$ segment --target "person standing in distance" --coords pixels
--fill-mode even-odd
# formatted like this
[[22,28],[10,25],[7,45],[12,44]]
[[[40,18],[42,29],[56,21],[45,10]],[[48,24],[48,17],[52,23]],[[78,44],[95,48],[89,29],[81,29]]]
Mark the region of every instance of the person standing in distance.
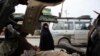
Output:
[[40,51],[41,51],[54,50],[54,42],[52,36],[50,32],[49,27],[47,23],[44,23],[42,27],[40,39],[40,43],[39,48],[40,46]]

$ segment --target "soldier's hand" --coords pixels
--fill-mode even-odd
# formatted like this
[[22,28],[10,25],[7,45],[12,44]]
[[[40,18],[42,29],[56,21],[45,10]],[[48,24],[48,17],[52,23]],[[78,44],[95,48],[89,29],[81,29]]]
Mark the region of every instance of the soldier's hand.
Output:
[[40,51],[39,47],[38,46],[34,46],[36,50],[36,51]]

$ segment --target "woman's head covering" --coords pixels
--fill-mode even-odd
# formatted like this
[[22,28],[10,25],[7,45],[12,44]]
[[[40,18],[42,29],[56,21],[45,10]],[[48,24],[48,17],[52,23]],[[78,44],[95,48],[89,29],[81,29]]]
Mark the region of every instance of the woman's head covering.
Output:
[[45,26],[49,27],[48,26],[47,22],[46,24],[45,22],[43,25],[43,28],[47,28]]

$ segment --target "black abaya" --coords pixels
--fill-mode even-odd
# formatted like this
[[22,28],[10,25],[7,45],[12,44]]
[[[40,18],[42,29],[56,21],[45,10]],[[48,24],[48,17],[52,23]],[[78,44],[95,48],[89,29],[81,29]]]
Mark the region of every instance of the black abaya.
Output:
[[43,26],[41,33],[40,40],[40,50],[44,51],[49,50],[54,50],[54,42],[51,34],[48,27],[47,29],[45,26],[49,26],[45,23]]

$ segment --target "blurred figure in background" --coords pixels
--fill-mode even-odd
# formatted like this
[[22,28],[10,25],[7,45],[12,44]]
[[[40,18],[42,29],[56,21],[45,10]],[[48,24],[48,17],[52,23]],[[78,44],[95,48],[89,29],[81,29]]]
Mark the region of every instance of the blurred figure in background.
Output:
[[54,42],[51,34],[49,30],[49,27],[47,23],[44,23],[42,27],[40,39],[40,45],[39,46],[41,51],[54,50]]

